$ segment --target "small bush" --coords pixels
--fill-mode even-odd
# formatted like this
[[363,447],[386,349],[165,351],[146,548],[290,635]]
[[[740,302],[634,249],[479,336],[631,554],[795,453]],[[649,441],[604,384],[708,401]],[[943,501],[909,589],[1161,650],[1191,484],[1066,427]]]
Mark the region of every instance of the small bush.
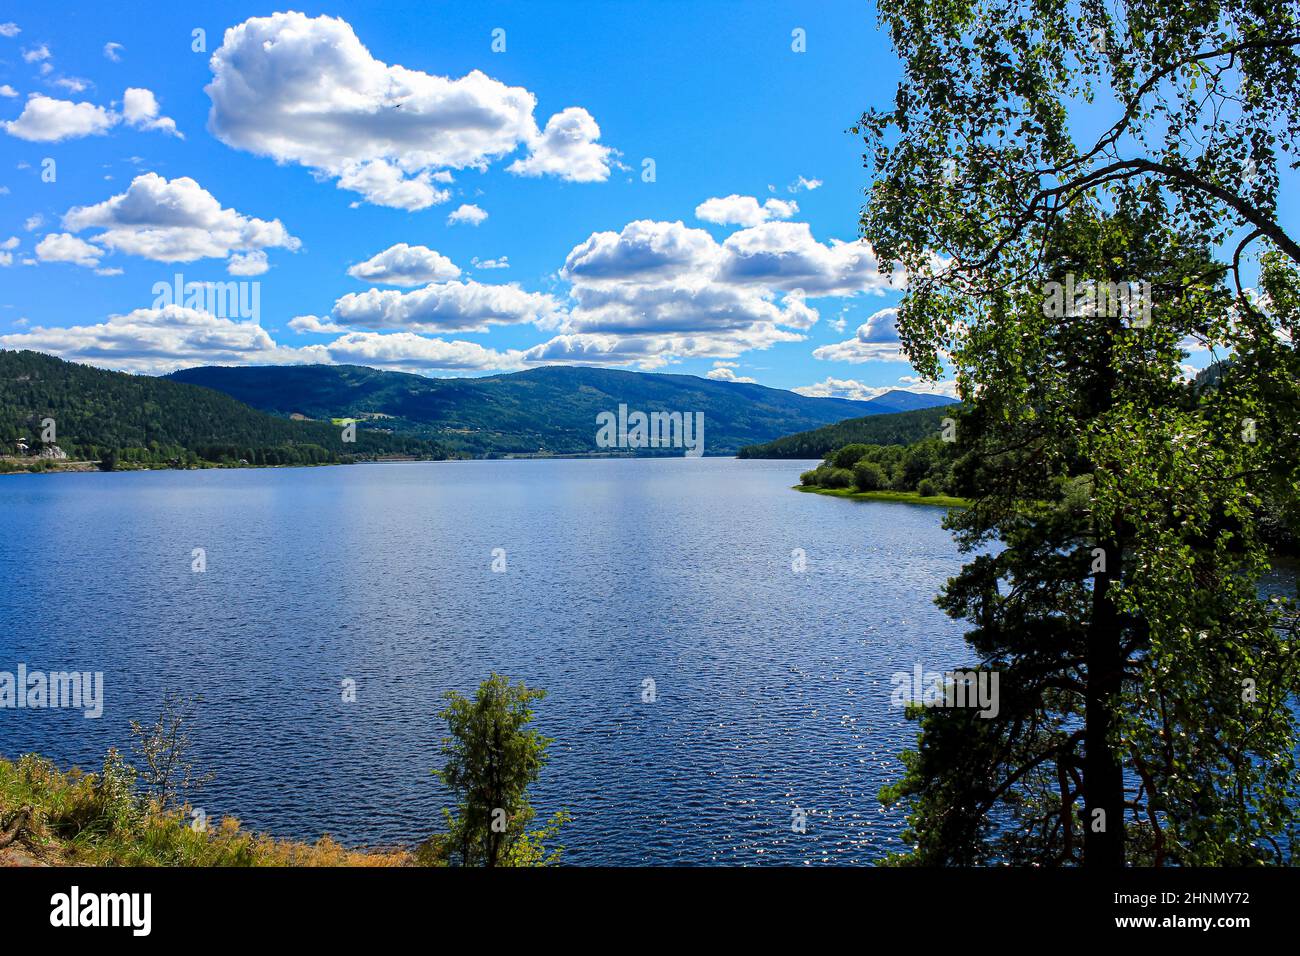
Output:
[[924,478],[917,485],[917,493],[922,497],[932,497],[941,493],[935,482],[928,478]]

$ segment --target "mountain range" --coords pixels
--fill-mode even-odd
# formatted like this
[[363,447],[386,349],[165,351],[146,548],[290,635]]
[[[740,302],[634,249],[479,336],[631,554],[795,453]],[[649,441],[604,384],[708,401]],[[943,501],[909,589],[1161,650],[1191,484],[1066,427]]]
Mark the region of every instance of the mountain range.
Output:
[[328,422],[296,421],[262,412],[219,392],[156,377],[122,373],[71,362],[40,352],[0,350],[0,454],[14,454],[21,439],[34,451],[44,445],[55,445],[72,458],[86,460],[112,459],[142,465],[213,463],[304,464],[393,455],[445,457],[446,449],[415,437],[358,428],[353,442],[344,442],[342,429]]
[[481,456],[595,453],[598,414],[626,406],[628,411],[704,413],[706,455],[734,454],[742,447],[854,417],[886,414],[949,403],[946,398],[894,390],[867,401],[805,396],[794,392],[753,384],[716,381],[689,375],[640,372],[573,366],[549,366],[516,373],[473,378],[439,378],[346,365],[301,365],[295,366],[197,367],[171,373],[169,380],[216,390],[263,412],[318,421],[358,419],[366,430],[383,430],[441,444],[457,455]]

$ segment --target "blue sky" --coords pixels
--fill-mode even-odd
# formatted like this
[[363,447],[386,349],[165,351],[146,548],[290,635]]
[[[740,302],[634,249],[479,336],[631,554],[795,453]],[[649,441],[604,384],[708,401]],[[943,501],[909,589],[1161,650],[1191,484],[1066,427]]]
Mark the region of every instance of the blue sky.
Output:
[[[9,5],[0,26],[0,347],[40,349],[114,368],[156,373],[190,365],[332,360],[440,375],[477,375],[559,361],[757,380],[766,385],[856,397],[908,383],[887,310],[899,297],[855,238],[865,182],[860,141],[845,130],[869,106],[889,103],[898,66],[868,4],[841,2],[594,2],[299,4],[296,15],[250,4],[212,3],[198,13],[154,3],[58,11],[48,4]],[[182,280],[257,283],[257,316],[162,301],[154,286]],[[195,29],[205,30],[205,51],[193,52]]]

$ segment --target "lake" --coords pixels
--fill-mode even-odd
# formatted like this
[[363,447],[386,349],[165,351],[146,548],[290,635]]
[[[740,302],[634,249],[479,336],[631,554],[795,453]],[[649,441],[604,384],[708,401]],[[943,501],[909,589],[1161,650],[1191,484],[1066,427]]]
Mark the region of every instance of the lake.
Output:
[[[552,760],[531,792],[541,816],[563,807],[574,815],[562,839],[569,864],[864,864],[901,848],[902,814],[881,808],[876,791],[900,772],[897,756],[916,731],[890,703],[892,673],[969,664],[958,623],[948,620],[930,600],[962,561],[935,507],[842,500],[790,491],[810,462],[686,458],[395,463],[316,468],[15,476],[0,479],[0,577],[7,583],[0,615],[0,669],[103,671],[106,706],[97,721],[68,710],[0,710],[0,755],[38,751],[61,763],[97,768],[108,746],[129,750],[129,719],[152,720],[166,690],[204,697],[193,732],[196,762],[217,777],[194,801],[210,815],[235,815],[246,828],[310,840],[326,832],[348,845],[413,844],[439,827],[447,796],[434,779],[444,691],[471,692],[493,669],[547,690],[534,724],[553,739]],[[806,834],[791,831],[796,808],[807,812]],[[354,679],[357,701],[344,703],[341,686]],[[504,549],[505,571],[493,571],[494,549]],[[200,547],[207,570],[191,570]]]

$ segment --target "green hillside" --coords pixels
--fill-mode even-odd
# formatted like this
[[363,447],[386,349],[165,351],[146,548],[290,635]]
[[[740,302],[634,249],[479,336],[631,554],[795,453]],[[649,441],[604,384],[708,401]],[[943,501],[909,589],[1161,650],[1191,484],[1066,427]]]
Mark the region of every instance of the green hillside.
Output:
[[264,366],[260,367],[200,367],[173,373],[171,380],[214,388],[250,405],[278,415],[298,414],[321,420],[351,417],[381,421],[395,432],[441,442],[467,455],[539,454],[578,454],[598,452],[596,415],[626,405],[630,410],[704,413],[706,455],[733,454],[743,446],[855,416],[887,412],[934,401],[933,397],[893,391],[872,402],[807,397],[793,392],[751,384],[714,381],[694,376],[561,366],[476,378],[436,378],[350,366]]
[[766,443],[742,448],[739,453],[740,458],[799,459],[823,458],[833,451],[851,444],[880,445],[908,445],[939,432],[944,418],[955,416],[958,406],[949,404],[941,406],[891,414],[854,418],[808,431],[788,435]]
[[210,389],[154,377],[131,375],[68,362],[36,351],[0,351],[0,451],[13,455],[17,439],[26,439],[33,451],[40,446],[43,419],[54,418],[56,444],[72,458],[92,460],[115,456],[120,462],[150,464],[246,461],[255,464],[307,464],[399,453],[441,457],[439,446],[410,437],[387,434],[363,425],[357,429],[355,443],[343,443],[341,429],[328,423],[298,422],[266,414]]

